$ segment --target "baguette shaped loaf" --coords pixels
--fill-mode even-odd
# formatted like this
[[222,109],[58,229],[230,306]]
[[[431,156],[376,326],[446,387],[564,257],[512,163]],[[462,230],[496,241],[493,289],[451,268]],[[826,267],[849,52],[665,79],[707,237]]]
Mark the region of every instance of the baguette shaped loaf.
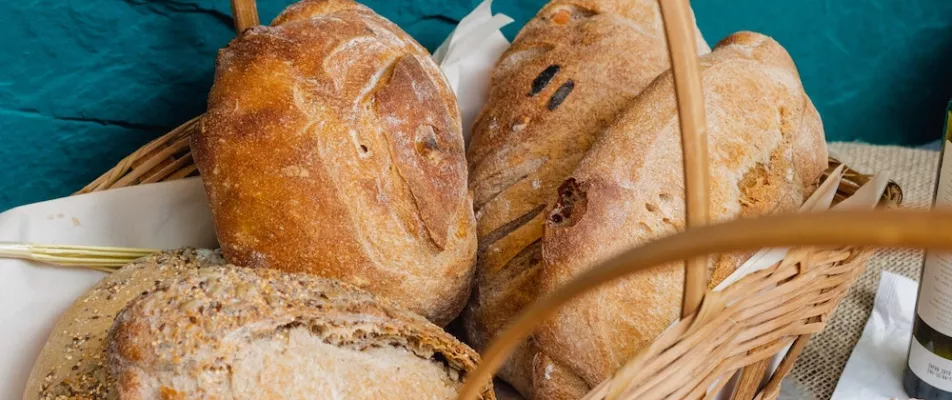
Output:
[[269,27],[250,28],[219,53],[215,81],[209,97],[209,109],[200,133],[192,137],[192,149],[206,188],[223,253],[229,262],[246,267],[276,268],[340,279],[391,299],[443,326],[458,315],[470,293],[476,245],[475,226],[467,177],[458,106],[450,87],[426,50],[396,26],[365,7],[348,0],[306,0],[289,7]]
[[[795,211],[827,165],[827,154],[821,120],[802,86],[793,62],[785,50],[771,38],[755,33],[741,32],[728,37],[700,62],[708,131],[711,183],[711,214],[715,221]],[[657,238],[675,233],[685,227],[682,155],[676,100],[671,72],[660,75],[593,145],[569,179],[559,187],[559,199],[546,221],[543,245],[542,291],[548,293],[611,256]],[[544,354],[568,366],[591,387],[601,382],[678,318],[683,284],[683,262],[650,269],[600,288],[567,304],[536,333],[537,342]],[[709,261],[717,283],[738,266],[736,256],[723,260],[712,257]]]
[[[601,131],[658,75],[669,67],[665,37],[657,0],[557,0],[549,3],[524,28],[498,62],[493,72],[489,101],[476,122],[468,152],[470,179],[478,222],[477,287],[465,317],[469,340],[481,350],[519,311],[536,297],[541,259],[541,239],[545,210],[556,200],[556,188],[570,173]],[[534,345],[531,340],[519,348],[498,374],[529,398],[569,398],[578,396],[555,396],[551,391],[533,387],[533,369],[543,376],[571,376],[558,373],[548,358],[536,359]],[[701,54],[710,51],[698,33]],[[565,392],[565,384],[558,392]]]
[[[121,399],[187,399],[196,398],[235,399],[267,398],[376,399],[454,399],[462,380],[478,363],[477,353],[422,317],[350,285],[307,274],[293,274],[267,269],[228,267],[203,268],[194,273],[161,282],[157,288],[131,302],[118,316],[110,333],[108,352],[110,371]],[[494,399],[490,383],[480,398]]]
[[108,376],[106,354],[107,334],[117,314],[134,298],[154,288],[157,283],[169,278],[196,271],[200,268],[221,265],[225,263],[219,253],[208,250],[183,249],[159,253],[138,260],[105,277],[71,305],[58,320],[34,365],[23,396],[23,400],[44,400],[67,399],[102,400],[115,398],[114,388],[108,384]]

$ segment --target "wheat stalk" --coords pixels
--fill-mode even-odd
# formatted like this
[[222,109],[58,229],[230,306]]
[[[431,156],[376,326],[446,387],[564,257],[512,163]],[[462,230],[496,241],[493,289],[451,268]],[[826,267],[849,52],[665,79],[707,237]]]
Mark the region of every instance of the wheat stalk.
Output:
[[93,246],[59,245],[47,245],[16,242],[0,242],[0,258],[14,258],[30,260],[59,266],[88,268],[105,272],[112,272],[134,260],[161,251],[156,249]]

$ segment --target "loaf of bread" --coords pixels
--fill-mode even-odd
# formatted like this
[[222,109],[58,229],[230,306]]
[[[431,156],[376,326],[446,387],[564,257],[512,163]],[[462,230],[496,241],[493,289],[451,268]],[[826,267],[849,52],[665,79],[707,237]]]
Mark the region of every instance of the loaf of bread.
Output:
[[116,316],[131,300],[154,287],[160,281],[194,271],[201,267],[210,267],[224,264],[222,257],[216,252],[205,250],[183,249],[153,255],[139,260],[105,277],[85,294],[76,300],[59,318],[33,367],[22,398],[26,400],[46,400],[69,399],[102,400],[115,398],[115,392],[107,380],[106,336]]
[[[657,0],[555,0],[546,5],[523,29],[493,70],[490,97],[475,125],[468,151],[470,177],[478,223],[477,287],[465,317],[469,340],[480,350],[525,306],[536,298],[541,258],[541,234],[547,208],[556,200],[556,188],[566,178],[595,139],[634,98],[658,75],[669,67],[667,48]],[[548,390],[533,385],[533,369],[550,378],[540,384],[564,375],[546,358],[537,358],[531,339],[518,349],[498,374],[529,398],[556,398]],[[557,391],[569,398],[585,393],[565,394],[567,385],[559,385]],[[701,54],[709,50],[698,32]]]
[[[405,310],[390,301],[379,299],[351,285],[306,274],[290,274],[268,269],[251,269],[227,266],[208,268],[161,282],[157,288],[131,302],[117,317],[109,336],[108,361],[119,399],[248,399],[252,398],[291,399],[455,399],[462,380],[478,363],[477,353],[422,317]],[[481,399],[494,399],[491,383],[482,392]]]
[[192,138],[192,150],[206,188],[223,253],[228,261],[240,266],[274,268],[340,279],[391,299],[443,326],[460,313],[470,292],[476,245],[475,226],[457,103],[449,85],[424,48],[396,26],[365,7],[349,0],[306,0],[289,7],[268,27],[256,27],[245,32],[219,53],[215,81],[209,97],[209,108],[200,132]]
[[[708,55],[701,58],[711,175],[711,211],[714,222],[796,210],[828,163],[821,119],[801,85],[795,65],[785,50],[775,40],[759,34],[743,32],[727,37]],[[656,79],[596,142],[559,190],[559,200],[547,217],[542,245],[544,265],[541,275],[541,290],[547,294],[591,267],[623,251],[684,229],[684,198],[681,143],[674,86],[670,71]],[[678,318],[683,285],[683,262],[647,270],[610,284],[570,302],[536,332],[536,343],[544,354],[567,367],[591,387],[604,380]],[[715,285],[738,266],[737,257],[709,258]]]

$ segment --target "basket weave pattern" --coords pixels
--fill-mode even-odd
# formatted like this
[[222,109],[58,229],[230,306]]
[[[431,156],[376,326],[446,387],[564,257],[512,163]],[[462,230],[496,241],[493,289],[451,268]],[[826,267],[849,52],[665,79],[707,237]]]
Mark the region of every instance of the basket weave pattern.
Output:
[[[761,364],[752,370],[754,379],[739,379],[732,399],[776,399],[783,379],[791,370],[812,335],[823,330],[827,320],[865,267],[875,249],[848,247],[832,249],[803,248],[791,250],[782,261],[769,268],[750,274],[720,292],[708,291],[698,312],[674,324],[608,379],[588,394],[585,400],[620,399],[680,399],[713,398],[733,376],[744,368]],[[833,201],[835,205],[853,194],[871,177],[846,167]],[[883,208],[896,208],[902,203],[902,189],[891,181],[879,202]],[[788,346],[792,346],[776,370],[763,385],[760,379],[767,366],[765,362]],[[825,180],[841,163],[831,157],[828,168],[818,181]]]
[[197,175],[197,168],[193,161],[189,147],[190,134],[200,128],[201,122],[201,117],[196,117],[160,137],[155,139],[121,160],[117,165],[80,190],[76,194],[86,193],[134,185],[174,180]]
[[[708,292],[698,313],[679,322],[667,330],[609,380],[591,392],[587,399],[623,398],[632,399],[674,399],[711,397],[741,368],[770,358],[785,347],[796,342],[801,345],[792,348],[768,383],[754,398],[777,398],[781,380],[792,368],[794,362],[811,334],[822,330],[826,320],[864,267],[871,251],[843,249],[823,250],[802,249],[791,252],[781,263],[750,275],[721,292]],[[716,389],[705,396],[712,384]]]

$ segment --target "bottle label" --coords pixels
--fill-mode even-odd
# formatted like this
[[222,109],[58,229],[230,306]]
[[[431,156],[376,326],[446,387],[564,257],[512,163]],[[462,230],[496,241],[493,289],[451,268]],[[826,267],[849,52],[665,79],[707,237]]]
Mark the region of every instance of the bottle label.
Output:
[[[947,336],[952,336],[952,253],[927,252],[920,284],[920,295],[917,308],[917,312],[923,321],[937,331]],[[935,206],[940,207],[947,207],[952,206],[952,153],[952,142],[946,139],[935,197]]]
[[941,357],[934,354],[919,343],[919,342],[914,336],[911,341],[908,363],[910,370],[923,381],[934,387],[947,392],[952,392],[952,361]]

